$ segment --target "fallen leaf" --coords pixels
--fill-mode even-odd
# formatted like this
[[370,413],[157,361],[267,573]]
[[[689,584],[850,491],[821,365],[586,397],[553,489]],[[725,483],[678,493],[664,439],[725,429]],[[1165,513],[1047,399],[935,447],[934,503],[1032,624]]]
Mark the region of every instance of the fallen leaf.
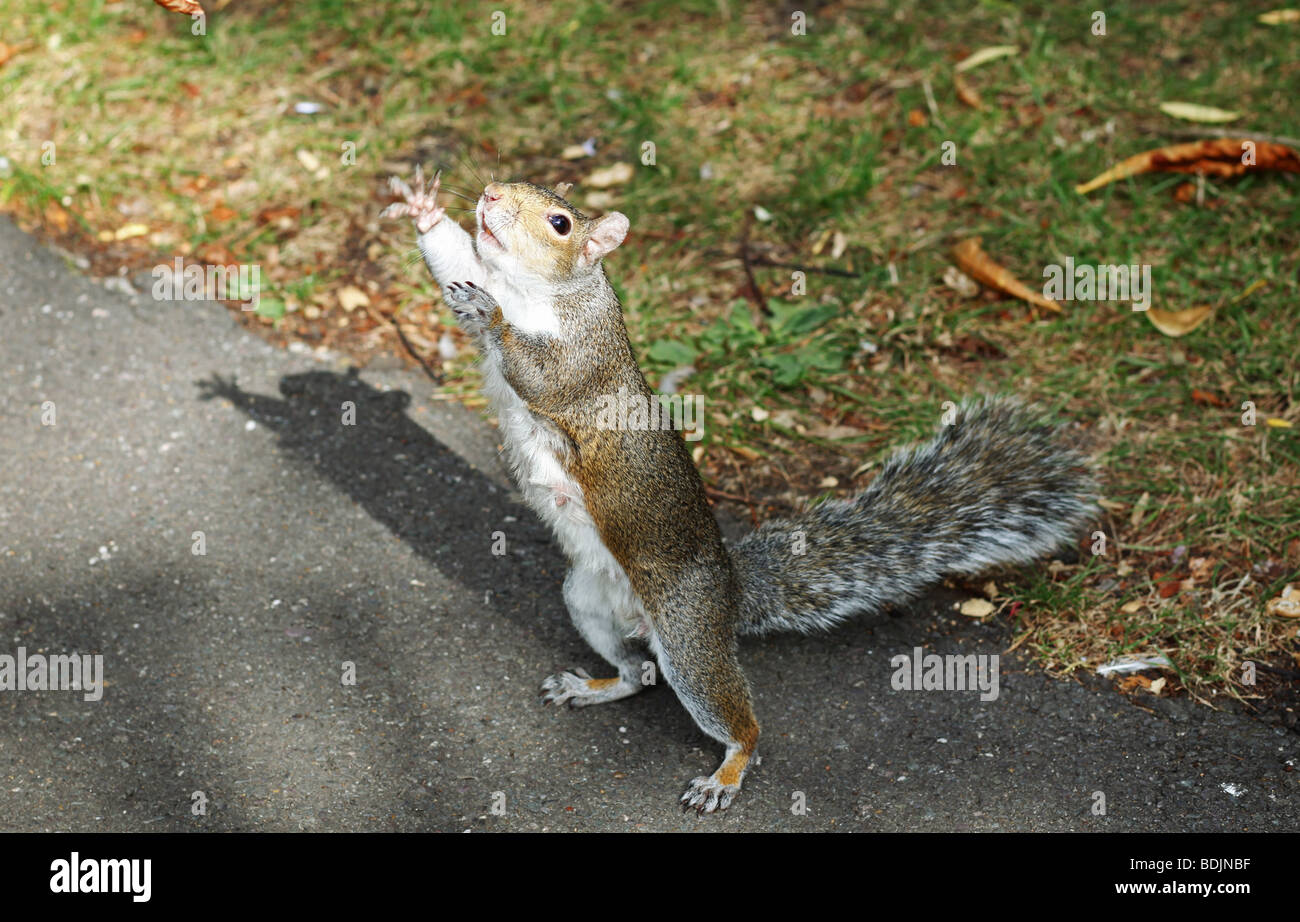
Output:
[[1142,607],[1143,603],[1139,600],[1134,600],[1127,603],[1121,607],[1120,612],[1123,614],[1133,614],[1139,611]]
[[2,66],[17,54],[34,46],[34,42],[26,41],[13,45],[0,41],[0,66]]
[[1146,508],[1150,499],[1150,494],[1148,490],[1142,494],[1135,505],[1130,516],[1129,524],[1131,528],[1136,529],[1142,520],[1145,514]]
[[209,211],[209,218],[213,221],[219,223],[227,222],[237,217],[238,213],[233,209],[223,204],[218,204]]
[[913,127],[920,127],[925,125],[927,120],[926,114],[923,110],[914,108],[909,111],[907,117],[908,124]]
[[321,164],[318,158],[312,152],[300,148],[295,152],[295,156],[303,167],[308,171],[313,173],[319,169]]
[[953,77],[954,87],[960,101],[974,109],[981,110],[984,108],[982,101],[978,94],[960,73],[955,73]]
[[1016,279],[1007,269],[990,259],[980,246],[981,238],[976,237],[964,240],[954,247],[953,256],[957,265],[964,273],[980,283],[1011,295],[1039,307],[1059,312],[1061,308],[1057,303],[1030,289]]
[[[1149,172],[1201,173],[1218,177],[1241,175],[1251,169],[1271,169],[1300,173],[1300,154],[1285,145],[1244,139],[1212,139],[1168,146],[1147,151],[1128,158],[1088,182],[1075,187],[1076,194],[1084,194],[1121,179]],[[1254,145],[1254,164],[1242,163],[1247,143]]]
[[586,177],[583,181],[586,186],[597,189],[605,188],[626,183],[631,180],[634,174],[634,170],[631,164],[624,162],[620,162],[607,167],[596,170]]
[[259,211],[257,217],[259,224],[269,224],[274,223],[282,226],[291,225],[301,214],[300,208],[293,206],[270,206]]
[[1289,8],[1287,9],[1280,9],[1261,14],[1257,18],[1260,23],[1272,26],[1288,23],[1300,22],[1300,9]]
[[1004,57],[1018,54],[1018,47],[1010,45],[1001,46],[991,46],[979,49],[955,65],[955,72],[961,73],[972,69],[990,61]]
[[1191,396],[1192,401],[1199,404],[1218,407],[1222,407],[1227,405],[1227,401],[1216,394],[1198,389],[1193,389]]
[[1175,118],[1200,123],[1227,123],[1241,118],[1239,113],[1208,106],[1191,103],[1179,102],[1163,102],[1158,105],[1162,112]]
[[980,291],[978,284],[972,279],[955,266],[950,266],[945,269],[942,279],[945,285],[964,298],[973,298],[978,296]]
[[1140,687],[1149,689],[1152,683],[1150,679],[1140,675],[1130,675],[1120,680],[1117,684],[1121,692],[1131,692]]
[[995,609],[994,605],[986,599],[978,598],[970,598],[963,602],[960,607],[960,613],[969,617],[982,618],[987,617],[993,613]]
[[1265,609],[1268,614],[1286,618],[1300,618],[1300,591],[1288,584],[1279,597],[1273,599],[1268,602]]
[[335,293],[340,306],[345,312],[351,312],[360,307],[368,306],[370,302],[369,296],[363,291],[355,286],[344,286]]
[[1178,311],[1167,311],[1151,308],[1144,312],[1152,324],[1163,334],[1173,337],[1182,336],[1196,329],[1212,315],[1214,309],[1209,306],[1200,306]]
[[45,220],[56,228],[61,233],[66,232],[70,224],[70,220],[68,212],[59,205],[56,201],[51,201],[45,209],[44,214]]
[[852,426],[842,425],[831,425],[823,424],[811,426],[808,430],[808,435],[818,438],[830,440],[836,440],[865,435],[864,430]]
[[154,0],[158,5],[170,11],[188,15],[199,14],[203,14],[203,9],[198,0]]
[[1292,428],[1292,424],[1288,420],[1272,417],[1270,417],[1265,420],[1267,425],[1274,428]]
[[1167,677],[1161,676],[1151,681],[1147,689],[1149,691],[1154,695],[1158,696],[1167,683]]

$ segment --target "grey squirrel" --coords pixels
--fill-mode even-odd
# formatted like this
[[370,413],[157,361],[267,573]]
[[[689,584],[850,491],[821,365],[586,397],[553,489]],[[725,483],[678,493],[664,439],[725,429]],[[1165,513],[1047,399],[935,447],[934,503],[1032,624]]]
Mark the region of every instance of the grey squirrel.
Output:
[[586,707],[639,693],[647,645],[669,685],[700,728],[727,748],[719,769],[691,781],[679,803],[705,814],[730,805],[755,755],[759,728],[737,656],[737,635],[825,629],[851,616],[906,602],[945,577],[1033,560],[1071,541],[1092,515],[1093,481],[1087,457],[1060,443],[1057,430],[1014,399],[970,401],[927,445],[893,455],[867,489],[853,500],[827,501],[798,516],[766,524],[727,549],[680,431],[602,426],[601,408],[619,391],[653,399],[629,341],[621,308],[601,261],[624,241],[629,220],[617,211],[594,220],[550,190],[528,183],[489,183],[477,202],[474,240],[437,205],[438,176],[427,189],[417,168],[415,188],[394,177],[391,188],[402,198],[383,213],[414,218],[421,254],[462,327],[474,337],[481,353],[484,388],[498,415],[506,459],[526,501],[553,530],[570,563],[562,593],[574,624],[591,647],[618,671],[614,677],[593,678],[579,668],[548,677],[542,685],[543,702]]

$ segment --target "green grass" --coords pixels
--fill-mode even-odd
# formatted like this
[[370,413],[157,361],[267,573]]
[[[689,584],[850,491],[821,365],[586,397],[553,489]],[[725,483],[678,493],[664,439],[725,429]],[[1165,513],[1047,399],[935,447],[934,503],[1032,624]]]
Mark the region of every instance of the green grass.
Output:
[[[1189,101],[1243,112],[1241,134],[1300,135],[1300,26],[1260,26],[1255,17],[1276,4],[1166,2],[1107,5],[1107,35],[1092,35],[1092,7],[1044,3],[848,3],[811,16],[808,35],[792,36],[787,18],[760,5],[666,2],[506,8],[506,35],[491,34],[493,4],[303,2],[239,4],[213,12],[206,37],[148,3],[11,1],[1,40],[37,44],[0,68],[0,152],[15,164],[0,201],[23,220],[109,264],[150,265],[178,254],[261,263],[283,317],[244,318],[278,339],[297,338],[365,356],[400,348],[383,318],[395,317],[426,353],[453,324],[413,253],[409,229],[377,221],[386,176],[422,159],[472,198],[487,176],[573,183],[582,207],[587,173],[620,160],[639,165],[633,180],[605,201],[631,216],[634,236],[609,265],[650,380],[688,362],[697,369],[684,388],[705,395],[709,421],[696,455],[711,485],[779,511],[817,492],[849,493],[868,482],[879,452],[927,434],[947,401],[981,391],[1018,392],[1076,422],[1099,447],[1113,554],[1051,571],[1033,567],[1001,586],[1020,642],[1047,668],[1066,673],[1145,646],[1169,654],[1191,693],[1254,695],[1234,678],[1243,659],[1295,656],[1296,625],[1264,614],[1263,603],[1300,577],[1300,413],[1296,407],[1300,177],[1265,173],[1204,183],[1204,206],[1173,197],[1188,176],[1153,173],[1078,196],[1073,187],[1127,156],[1197,129],[1160,114],[1160,101]],[[1044,318],[992,292],[964,300],[942,282],[953,244],[970,235],[1030,287],[1039,286],[1046,263],[1151,264],[1157,309],[1220,305],[1213,319],[1189,335],[1171,340],[1123,303],[1075,302]],[[980,112],[958,101],[952,65],[979,47],[1001,43],[1021,50],[964,75],[985,102]],[[1190,558],[1213,559],[1212,576],[1162,599],[1156,574],[1184,575]],[[472,363],[446,363],[447,392],[475,401]],[[349,283],[367,289],[374,309],[343,314],[333,292]],[[103,245],[95,238],[132,220],[149,224],[149,236]],[[747,247],[768,314],[748,291],[741,250]],[[594,136],[596,158],[569,162],[559,152]],[[807,268],[807,294],[792,294],[792,270],[764,262]],[[58,164],[39,164],[41,140],[59,143]],[[1257,404],[1260,426],[1240,426],[1242,402]],[[327,104],[318,117],[291,113],[301,99]],[[340,163],[341,143],[355,143],[356,164]],[[298,152],[314,156],[326,172],[312,176]],[[260,212],[296,208],[284,226]],[[956,144],[956,165],[941,163],[944,142]],[[656,163],[639,164],[644,143],[655,144]]]

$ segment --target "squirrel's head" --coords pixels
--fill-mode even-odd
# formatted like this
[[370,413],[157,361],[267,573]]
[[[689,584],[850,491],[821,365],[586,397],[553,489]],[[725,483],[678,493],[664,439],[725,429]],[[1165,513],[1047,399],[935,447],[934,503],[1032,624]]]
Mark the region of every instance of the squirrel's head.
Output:
[[476,206],[478,257],[490,267],[513,276],[533,277],[549,283],[566,283],[598,271],[601,259],[621,244],[629,229],[628,219],[621,213],[613,212],[596,219],[588,217],[554,192],[527,182],[511,183],[493,182],[487,185]]

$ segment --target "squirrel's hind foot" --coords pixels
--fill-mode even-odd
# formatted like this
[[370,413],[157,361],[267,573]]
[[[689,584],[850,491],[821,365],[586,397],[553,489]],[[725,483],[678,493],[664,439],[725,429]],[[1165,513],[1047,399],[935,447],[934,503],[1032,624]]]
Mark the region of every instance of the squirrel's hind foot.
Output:
[[701,776],[692,780],[679,801],[683,810],[695,809],[698,815],[726,810],[740,790],[745,773],[750,764],[758,764],[758,754],[747,754],[738,747],[729,747],[728,752],[721,766],[710,776]]
[[641,691],[643,686],[620,678],[594,679],[582,669],[576,668],[571,671],[553,675],[544,680],[541,687],[542,704],[567,704],[571,707],[582,707],[621,699]]

